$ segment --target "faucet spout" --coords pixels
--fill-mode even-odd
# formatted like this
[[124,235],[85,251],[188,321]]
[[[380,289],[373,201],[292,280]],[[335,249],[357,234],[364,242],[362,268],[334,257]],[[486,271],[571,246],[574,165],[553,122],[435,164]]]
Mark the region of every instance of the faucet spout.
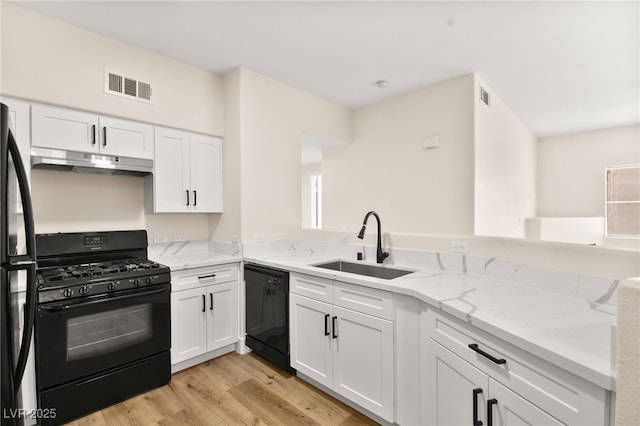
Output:
[[365,216],[363,222],[362,228],[358,234],[358,239],[363,239],[366,228],[366,225],[369,218],[372,214],[376,218],[377,224],[377,252],[376,259],[377,263],[381,263],[389,256],[389,252],[384,252],[382,248],[382,242],[381,223],[379,215],[374,211],[369,211]]

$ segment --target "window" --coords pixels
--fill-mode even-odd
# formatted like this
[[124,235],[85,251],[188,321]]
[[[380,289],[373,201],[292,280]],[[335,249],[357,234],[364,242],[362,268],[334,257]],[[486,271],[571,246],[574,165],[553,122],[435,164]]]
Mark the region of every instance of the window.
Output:
[[606,171],[606,211],[605,215],[607,237],[640,238],[640,165],[626,166],[608,167]]
[[312,170],[303,173],[302,180],[302,227],[309,229],[322,229],[322,177],[319,168],[311,167]]
[[320,174],[310,175],[310,206],[311,220],[310,227],[313,229],[322,229],[322,180]]

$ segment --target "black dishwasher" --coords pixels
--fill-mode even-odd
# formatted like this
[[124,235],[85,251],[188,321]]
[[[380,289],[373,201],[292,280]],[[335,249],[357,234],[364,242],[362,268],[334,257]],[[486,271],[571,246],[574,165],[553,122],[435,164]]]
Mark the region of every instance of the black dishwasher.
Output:
[[246,345],[258,354],[279,366],[289,371],[296,371],[290,367],[289,334],[289,272],[270,268],[253,264],[244,264],[244,278],[246,285]]

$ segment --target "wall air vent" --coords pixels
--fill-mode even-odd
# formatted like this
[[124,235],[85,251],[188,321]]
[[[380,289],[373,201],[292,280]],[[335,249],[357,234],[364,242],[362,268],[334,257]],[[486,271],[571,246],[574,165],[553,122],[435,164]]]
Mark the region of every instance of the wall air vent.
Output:
[[488,92],[481,86],[480,89],[480,101],[488,106],[490,106],[490,96]]
[[105,93],[116,95],[130,99],[137,100],[147,103],[151,103],[151,99],[152,89],[150,84],[124,75],[120,73],[108,70],[105,70],[105,77],[104,81],[105,85]]

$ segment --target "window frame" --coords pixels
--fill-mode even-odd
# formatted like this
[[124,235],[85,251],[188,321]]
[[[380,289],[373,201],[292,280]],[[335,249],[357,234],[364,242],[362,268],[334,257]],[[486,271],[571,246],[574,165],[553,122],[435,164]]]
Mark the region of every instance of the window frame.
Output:
[[[604,181],[605,189],[604,193],[605,203],[604,202],[605,213],[604,228],[605,238],[640,239],[640,230],[638,234],[627,234],[609,233],[609,224],[610,220],[609,216],[609,206],[616,204],[640,204],[640,195],[638,199],[617,201],[609,200],[609,191],[610,187],[609,182],[609,173],[616,170],[629,169],[638,169],[640,172],[640,164],[630,164],[632,165],[610,166],[605,167],[605,177]],[[637,184],[640,192],[640,180]]]

